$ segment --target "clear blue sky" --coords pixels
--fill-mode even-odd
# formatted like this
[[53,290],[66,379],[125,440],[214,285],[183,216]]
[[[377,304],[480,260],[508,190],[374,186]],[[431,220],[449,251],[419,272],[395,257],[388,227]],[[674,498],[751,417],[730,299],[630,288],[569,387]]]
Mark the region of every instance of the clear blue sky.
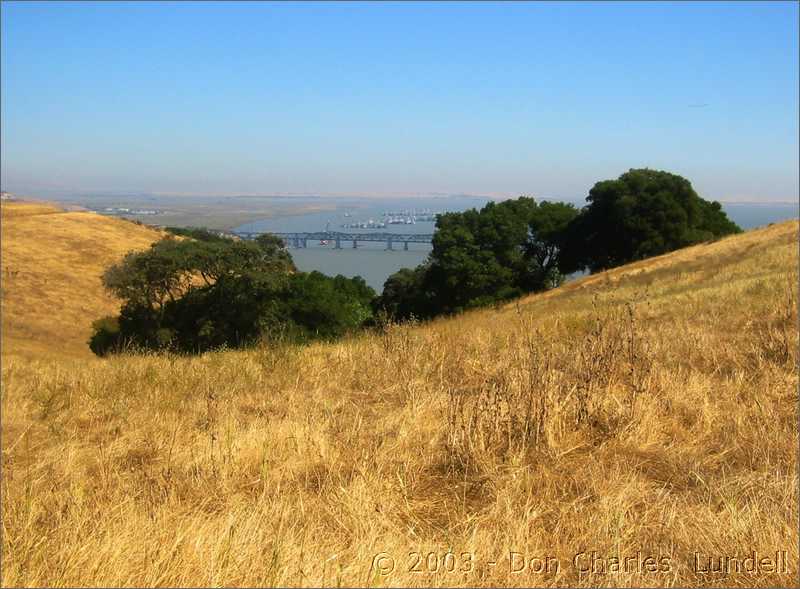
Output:
[[419,193],[528,194],[566,198],[584,197],[595,180],[617,176],[631,167],[654,167],[686,175],[703,196],[723,200],[790,200],[798,198],[798,3],[557,4],[289,3],[2,3],[2,182],[4,189],[22,193],[123,191],[201,193],[415,194]]

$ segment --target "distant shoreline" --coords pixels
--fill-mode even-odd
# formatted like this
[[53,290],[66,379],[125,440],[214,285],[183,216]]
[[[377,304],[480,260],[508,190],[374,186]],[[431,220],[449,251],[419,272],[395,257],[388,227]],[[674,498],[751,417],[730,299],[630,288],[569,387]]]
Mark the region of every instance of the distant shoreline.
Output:
[[772,201],[768,202],[758,201],[717,201],[722,204],[732,206],[744,205],[755,206],[791,206],[800,207],[800,203],[796,201]]

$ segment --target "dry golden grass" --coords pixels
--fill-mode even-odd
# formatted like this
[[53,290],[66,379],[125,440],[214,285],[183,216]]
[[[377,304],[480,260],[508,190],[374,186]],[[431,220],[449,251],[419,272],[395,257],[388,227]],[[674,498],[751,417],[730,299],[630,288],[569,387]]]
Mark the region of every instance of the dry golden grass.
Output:
[[[797,222],[793,221],[689,249],[585,279],[520,303],[419,326],[398,326],[331,345],[212,353],[200,357],[126,356],[100,361],[10,359],[3,370],[3,585],[123,585],[680,586],[796,586],[798,569]],[[693,563],[708,567],[707,557],[750,557],[755,550],[760,558],[785,550],[788,572],[759,572],[703,573]],[[621,570],[591,570],[591,551],[605,559],[630,557]],[[511,572],[521,559],[552,557],[544,571]],[[650,573],[647,556],[654,557],[658,571]]]
[[146,248],[161,237],[161,233],[149,228],[87,212],[67,212],[47,204],[15,202],[2,202],[2,237],[0,241],[2,266],[2,336],[3,356],[18,355],[31,357],[45,355],[91,357],[86,343],[91,333],[91,322],[100,317],[118,312],[119,302],[102,289],[100,278],[103,271],[129,251]]

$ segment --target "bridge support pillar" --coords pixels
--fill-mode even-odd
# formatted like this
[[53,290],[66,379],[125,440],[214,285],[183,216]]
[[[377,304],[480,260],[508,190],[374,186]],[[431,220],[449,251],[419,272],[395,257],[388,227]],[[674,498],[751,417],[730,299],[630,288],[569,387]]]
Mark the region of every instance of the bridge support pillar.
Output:
[[[410,251],[410,243],[431,244],[432,235],[414,234],[372,233],[348,233],[329,231],[323,232],[297,232],[277,233],[273,234],[283,242],[284,247],[300,249],[308,247],[308,240],[312,239],[312,248],[317,240],[331,242],[334,249],[342,249],[343,242],[351,242],[353,250],[363,246],[363,242],[385,242],[387,251],[393,251],[400,248],[395,248],[395,243],[402,244],[403,250]],[[240,232],[235,234],[242,239],[253,239],[264,233],[250,232]]]

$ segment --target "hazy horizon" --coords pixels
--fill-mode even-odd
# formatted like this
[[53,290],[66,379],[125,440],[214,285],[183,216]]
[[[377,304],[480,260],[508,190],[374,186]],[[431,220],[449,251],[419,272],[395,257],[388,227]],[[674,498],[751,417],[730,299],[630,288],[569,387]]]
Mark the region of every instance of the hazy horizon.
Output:
[[[236,198],[301,200],[306,199],[341,199],[390,201],[395,200],[416,200],[472,198],[500,201],[525,196],[533,197],[538,201],[560,201],[584,204],[587,195],[570,196],[542,195],[526,193],[517,193],[504,195],[456,193],[419,193],[415,194],[393,193],[379,195],[367,193],[338,193],[328,194],[296,193],[214,193],[143,192],[121,191],[41,191],[26,193],[10,191],[7,191],[20,198],[43,199],[51,199],[55,201],[73,201],[103,197],[124,199],[153,198]],[[798,205],[797,199],[787,199],[783,200],[727,199],[713,199],[731,205]]]
[[791,203],[798,199],[798,7],[796,3],[443,4],[103,3],[2,3],[2,190],[51,199],[88,194],[137,194],[173,196],[265,196],[383,198],[471,195],[500,199],[526,194],[548,199],[582,201],[595,181],[619,176],[630,168],[651,167],[684,175],[702,197],[732,203]]

